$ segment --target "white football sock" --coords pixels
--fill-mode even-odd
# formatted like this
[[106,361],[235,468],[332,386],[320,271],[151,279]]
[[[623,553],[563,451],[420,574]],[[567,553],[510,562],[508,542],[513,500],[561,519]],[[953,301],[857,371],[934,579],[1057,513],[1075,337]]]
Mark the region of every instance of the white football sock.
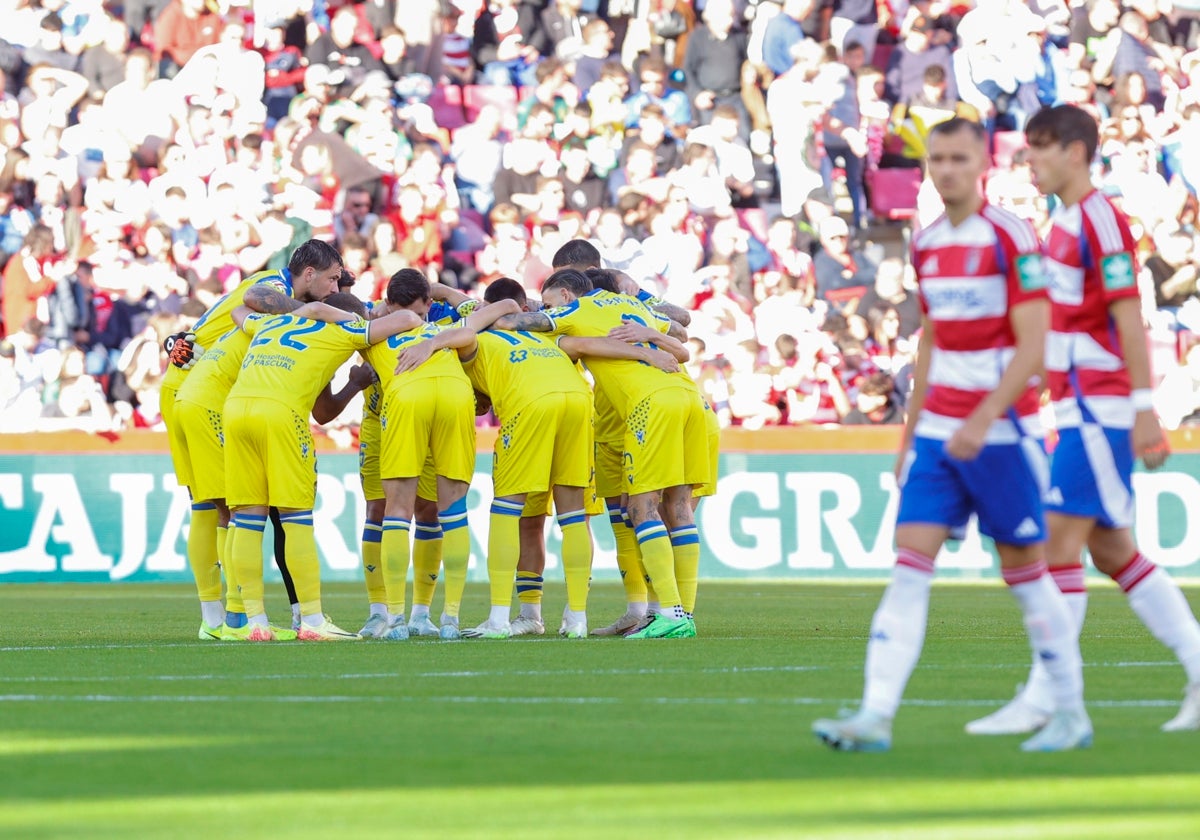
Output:
[[1185,669],[1189,684],[1200,682],[1200,627],[1179,587],[1167,573],[1160,568],[1156,567],[1126,593],[1130,606],[1150,632],[1161,642],[1173,651]]
[[1072,615],[1065,598],[1046,571],[1045,562],[1037,562],[1020,568],[1003,570],[1005,580],[1021,607],[1031,647],[1051,677],[1055,710],[1074,711],[1083,709],[1082,662]]
[[933,560],[901,549],[889,584],[873,617],[867,650],[862,708],[890,720],[894,717],[907,683],[919,659],[925,636],[930,592],[933,576]]

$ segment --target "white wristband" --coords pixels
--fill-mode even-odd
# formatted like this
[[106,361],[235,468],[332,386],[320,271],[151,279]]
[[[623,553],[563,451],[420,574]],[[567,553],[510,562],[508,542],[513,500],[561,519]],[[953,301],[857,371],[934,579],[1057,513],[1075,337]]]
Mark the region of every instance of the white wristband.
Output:
[[1151,389],[1145,388],[1140,389],[1134,389],[1131,393],[1131,401],[1135,412],[1153,411],[1153,401]]

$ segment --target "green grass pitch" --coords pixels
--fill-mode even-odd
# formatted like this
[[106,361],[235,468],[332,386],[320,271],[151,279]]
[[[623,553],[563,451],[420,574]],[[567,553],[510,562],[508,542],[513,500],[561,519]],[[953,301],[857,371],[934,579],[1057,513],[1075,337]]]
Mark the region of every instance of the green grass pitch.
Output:
[[[243,645],[197,642],[198,612],[189,586],[0,586],[0,837],[139,838],[545,837],[1016,838],[1167,838],[1200,836],[1200,733],[1162,734],[1157,727],[1176,712],[1185,677],[1171,655],[1149,636],[1112,586],[1094,586],[1083,643],[1088,700],[1097,735],[1092,750],[1060,755],[1022,755],[1018,738],[972,739],[961,726],[1009,698],[1028,667],[1028,652],[1016,607],[1001,585],[936,586],[925,651],[896,722],[893,752],[881,755],[834,754],[810,736],[810,722],[858,700],[867,626],[881,590],[864,584],[702,584],[698,639],[673,641],[522,639],[503,641]],[[357,628],[365,606],[360,586],[327,586],[326,610],[343,626]],[[609,622],[623,607],[618,584],[595,585],[589,612],[593,626]],[[486,589],[472,585],[464,609],[464,624],[486,616]],[[546,595],[547,627],[553,635],[563,600],[561,586]],[[271,614],[283,619],[287,606],[275,600]]]

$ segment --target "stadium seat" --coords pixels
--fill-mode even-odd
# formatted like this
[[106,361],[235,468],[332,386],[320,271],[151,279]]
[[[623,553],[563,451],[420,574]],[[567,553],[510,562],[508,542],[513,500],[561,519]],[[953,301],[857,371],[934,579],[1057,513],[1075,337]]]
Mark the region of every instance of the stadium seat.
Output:
[[870,196],[871,211],[877,218],[891,220],[909,219],[914,215],[917,204],[917,196],[922,180],[922,171],[918,168],[901,167],[875,169],[869,170],[866,175]]
[[1024,133],[1020,131],[996,131],[993,138],[993,159],[995,167],[1006,169],[1011,168],[1016,154],[1027,147]]
[[483,106],[490,104],[498,108],[501,114],[503,127],[511,132],[516,129],[518,97],[516,89],[510,86],[470,85],[463,88],[464,96],[463,104],[468,122],[474,122]]
[[434,88],[427,104],[432,108],[437,125],[453,131],[467,123],[463,100],[463,90],[460,86],[439,85]]

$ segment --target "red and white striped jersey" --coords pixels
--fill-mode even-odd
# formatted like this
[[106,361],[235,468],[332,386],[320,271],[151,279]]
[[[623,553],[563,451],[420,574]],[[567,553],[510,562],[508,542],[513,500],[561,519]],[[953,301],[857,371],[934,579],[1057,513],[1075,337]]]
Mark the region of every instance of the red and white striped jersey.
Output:
[[1100,192],[1092,191],[1076,205],[1056,208],[1043,252],[1052,306],[1051,331],[1047,340],[1046,365],[1051,397],[1054,403],[1056,423],[1060,428],[1077,426],[1081,423],[1080,392],[1087,410],[1101,425],[1112,428],[1132,428],[1134,417],[1130,396],[1130,380],[1108,307],[1117,299],[1138,297],[1135,244],[1125,216]]
[[[934,328],[934,346],[931,354],[925,402],[915,430],[917,436],[948,440],[984,398],[995,389],[1014,354],[1016,342],[1010,319],[1011,308],[1021,303],[1046,298],[1046,281],[1037,234],[1028,222],[1001,208],[986,204],[979,211],[956,227],[943,215],[914,236],[912,258],[918,276],[920,304]],[[1013,405],[1026,433],[1040,437],[1042,431],[1037,419],[1038,391],[1033,382]],[[994,422],[987,436],[988,443],[1016,443],[1021,434],[1009,417],[1003,416]]]

